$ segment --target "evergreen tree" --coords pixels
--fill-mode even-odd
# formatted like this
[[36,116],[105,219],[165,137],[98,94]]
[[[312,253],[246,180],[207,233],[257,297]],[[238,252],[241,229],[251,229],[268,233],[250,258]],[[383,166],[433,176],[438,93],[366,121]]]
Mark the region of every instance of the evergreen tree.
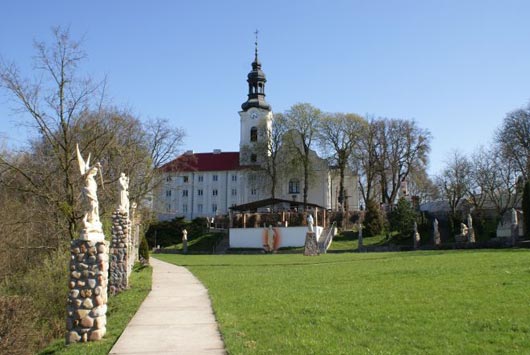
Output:
[[523,214],[523,218],[524,234],[526,239],[529,239],[530,225],[530,180],[527,180],[524,186],[522,201]]
[[148,264],[149,260],[149,249],[146,237],[144,235],[141,239],[140,245],[139,248],[139,254],[141,260],[143,258]]
[[396,208],[390,213],[389,218],[390,226],[393,231],[397,231],[400,235],[405,237],[410,236],[413,232],[414,226],[414,222],[416,219],[417,214],[412,205],[409,201],[402,197],[398,201]]
[[364,224],[364,236],[369,237],[375,236],[381,234],[383,231],[384,222],[384,218],[381,212],[379,205],[373,200],[368,200],[366,206],[367,211],[365,216],[363,226]]

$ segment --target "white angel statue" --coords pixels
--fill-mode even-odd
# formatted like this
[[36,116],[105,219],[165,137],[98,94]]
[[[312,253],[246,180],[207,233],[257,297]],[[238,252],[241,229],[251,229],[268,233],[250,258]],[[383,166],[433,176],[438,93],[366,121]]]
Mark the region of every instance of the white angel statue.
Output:
[[89,166],[90,162],[90,154],[85,162],[79,150],[78,144],[76,147],[77,157],[81,175],[84,179],[85,185],[82,189],[83,202],[85,213],[83,219],[83,227],[81,233],[81,239],[92,240],[103,240],[104,236],[102,230],[102,225],[99,218],[99,207],[97,195],[97,187],[96,176],[99,170],[100,174],[101,164],[98,162],[91,167]]
[[129,193],[128,189],[129,185],[129,178],[124,174],[126,173],[121,173],[119,180],[119,189],[120,193],[119,198],[119,207],[120,211],[128,213],[129,211]]

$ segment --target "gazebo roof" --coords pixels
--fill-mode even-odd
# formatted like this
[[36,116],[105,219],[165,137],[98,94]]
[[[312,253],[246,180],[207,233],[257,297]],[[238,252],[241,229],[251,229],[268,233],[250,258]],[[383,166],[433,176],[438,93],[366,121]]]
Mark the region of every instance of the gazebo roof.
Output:
[[[235,211],[242,211],[255,210],[259,208],[264,207],[271,206],[283,203],[294,205],[302,206],[305,204],[300,201],[296,201],[274,198],[270,198],[266,199],[260,200],[230,207],[230,210]],[[310,207],[324,209],[326,209],[319,205],[312,203],[306,203],[305,206]]]

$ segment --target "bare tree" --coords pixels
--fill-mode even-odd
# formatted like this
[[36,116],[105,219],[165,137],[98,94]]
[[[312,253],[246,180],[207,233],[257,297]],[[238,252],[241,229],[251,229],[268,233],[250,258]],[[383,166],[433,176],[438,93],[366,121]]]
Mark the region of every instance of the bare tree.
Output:
[[471,182],[471,163],[463,154],[457,151],[454,151],[450,159],[446,162],[446,166],[440,175],[436,178],[436,182],[441,192],[441,194],[448,202],[452,218],[457,218],[457,209],[460,203],[467,197],[470,190]]
[[428,154],[430,150],[430,133],[426,130],[419,128],[414,121],[399,119],[381,119],[374,122],[376,131],[376,138],[379,142],[375,151],[376,153],[377,167],[381,189],[382,202],[390,205],[395,203],[402,182],[406,181],[411,171],[425,169],[428,159]]
[[430,178],[425,169],[411,171],[407,180],[407,189],[409,195],[414,196],[418,198],[420,202],[425,202],[434,201],[438,199],[439,195],[439,191],[434,181]]
[[[72,128],[77,126],[82,112],[87,111],[99,103],[99,92],[105,82],[95,84],[89,79],[84,79],[76,76],[76,70],[80,62],[85,58],[85,54],[80,47],[80,43],[71,39],[68,31],[60,28],[54,28],[53,33],[55,41],[51,47],[42,42],[35,42],[36,56],[35,67],[41,79],[33,82],[21,77],[18,68],[14,65],[2,64],[0,68],[0,84],[11,94],[18,111],[28,114],[31,118],[31,125],[37,128],[41,142],[36,143],[45,143],[48,156],[56,162],[61,173],[50,176],[48,172],[36,170],[31,174],[26,171],[21,170],[10,161],[3,159],[0,163],[3,167],[19,172],[19,177],[25,180],[27,189],[47,200],[51,204],[62,210],[68,222],[69,234],[73,236],[76,223],[75,205],[76,193],[74,188],[76,176],[72,160],[75,143]],[[55,194],[55,186],[49,179],[61,180],[61,194]]]
[[339,184],[338,201],[343,212],[344,210],[345,196],[344,179],[349,160],[355,149],[359,149],[360,146],[359,141],[366,128],[366,121],[360,116],[355,114],[333,113],[323,114],[319,127],[317,137],[321,146],[323,151],[327,153],[328,159],[331,163],[337,167],[339,172]]
[[470,198],[476,208],[482,208],[485,203],[491,203],[495,208],[498,215],[502,215],[507,211],[515,206],[521,200],[521,194],[516,190],[518,189],[517,182],[519,174],[518,166],[515,160],[505,158],[498,146],[494,145],[488,149],[482,147],[473,154],[471,161],[472,165],[470,194]]
[[261,122],[258,128],[259,138],[255,145],[254,150],[260,158],[260,169],[264,174],[266,178],[266,186],[270,186],[270,194],[272,198],[275,198],[281,169],[283,160],[285,160],[286,156],[281,156],[282,141],[287,129],[286,120],[283,114],[279,113],[274,115],[274,119],[270,128],[268,128],[266,122]]
[[530,165],[530,103],[525,108],[519,109],[511,112],[507,114],[500,129],[498,131],[496,135],[496,139],[500,146],[504,157],[506,159],[512,160],[516,165],[518,170],[523,177],[525,181],[529,179]]
[[369,123],[365,127],[359,141],[359,149],[354,152],[351,163],[357,171],[359,178],[359,186],[362,197],[366,204],[370,201],[375,201],[377,198],[375,188],[377,173],[378,162],[376,153],[379,149],[379,142],[376,135],[376,125],[374,119],[370,119]]
[[43,43],[36,43],[36,69],[40,79],[34,82],[23,78],[16,66],[3,64],[0,68],[0,84],[10,95],[17,110],[29,116],[29,125],[36,128],[37,137],[30,144],[28,151],[11,157],[0,156],[0,170],[7,171],[17,178],[10,180],[10,187],[39,198],[42,202],[51,207],[50,213],[57,214],[54,218],[66,222],[65,231],[72,239],[76,236],[76,225],[82,216],[79,198],[80,179],[76,164],[75,144],[79,143],[82,153],[86,155],[90,152],[94,160],[102,161],[107,188],[101,190],[100,209],[103,213],[111,209],[115,199],[114,186],[121,172],[129,173],[131,180],[131,198],[140,198],[153,187],[155,175],[153,169],[167,161],[179,147],[184,135],[183,130],[171,128],[165,120],[154,120],[145,124],[126,111],[101,105],[104,82],[93,85],[92,80],[80,78],[75,74],[85,55],[78,43],[70,38],[68,31],[56,27],[53,31],[55,41],[49,46]]
[[307,103],[300,103],[294,105],[288,110],[284,114],[288,131],[286,135],[286,143],[292,152],[297,156],[297,160],[302,167],[304,176],[303,200],[304,206],[307,204],[307,198],[309,187],[309,183],[311,172],[311,161],[310,157],[312,148],[315,142],[317,128],[320,123],[321,115],[320,110]]

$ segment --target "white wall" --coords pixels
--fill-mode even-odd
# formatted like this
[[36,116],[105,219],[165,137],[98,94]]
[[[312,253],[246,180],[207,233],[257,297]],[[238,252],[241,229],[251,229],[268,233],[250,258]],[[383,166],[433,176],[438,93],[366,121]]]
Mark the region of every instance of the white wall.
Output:
[[[231,228],[229,231],[229,238],[230,248],[263,248],[263,234],[266,228]],[[305,243],[305,237],[308,230],[307,227],[302,226],[300,227],[281,227],[277,228],[281,238],[279,247],[302,247]],[[322,233],[323,227],[317,226],[315,228],[318,240]]]

